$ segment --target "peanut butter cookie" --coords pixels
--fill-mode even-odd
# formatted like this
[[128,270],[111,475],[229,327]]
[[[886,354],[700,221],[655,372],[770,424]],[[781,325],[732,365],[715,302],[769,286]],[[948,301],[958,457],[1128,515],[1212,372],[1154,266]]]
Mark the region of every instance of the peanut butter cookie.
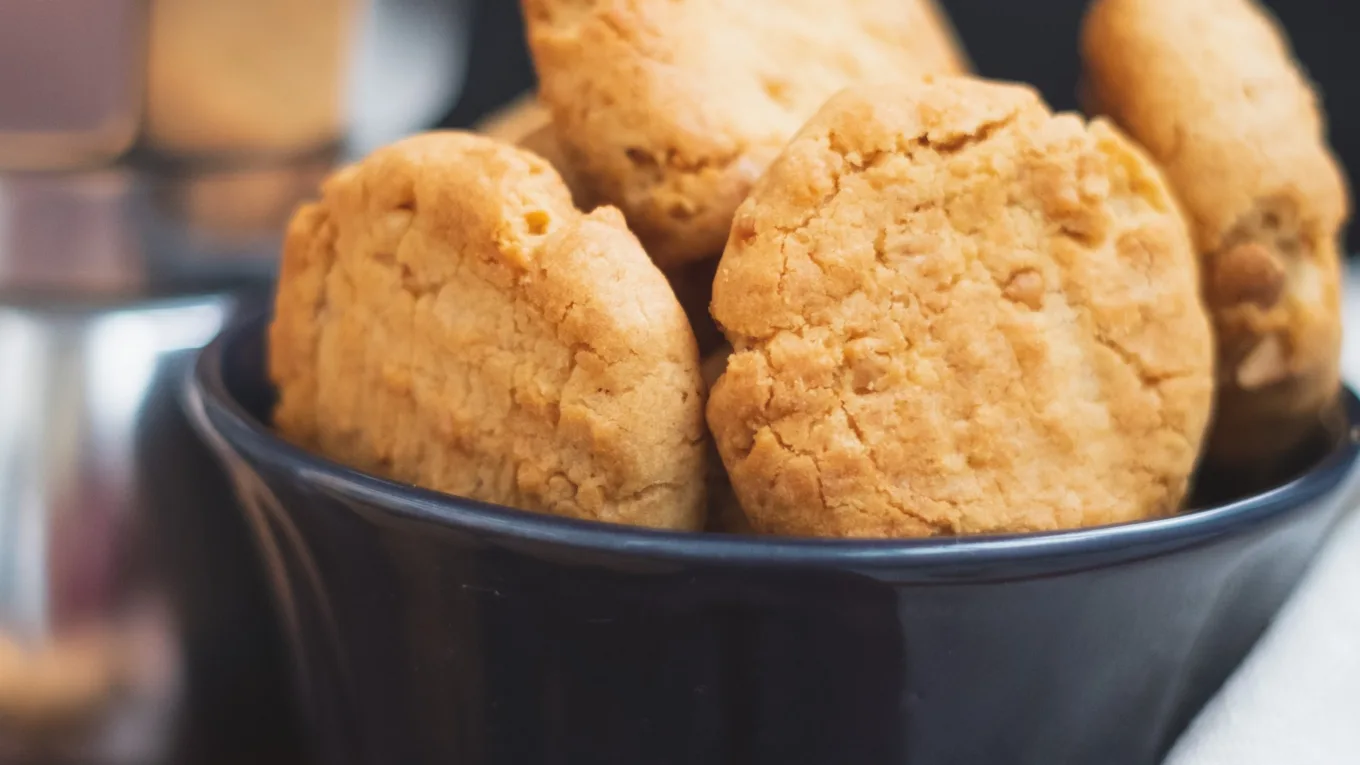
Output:
[[338,173],[325,184],[321,201],[299,209],[288,231],[270,341],[270,374],[280,393],[274,423],[287,439],[359,469],[444,492],[561,516],[676,529],[700,529],[706,516],[703,387],[694,337],[672,290],[612,207],[583,214],[572,205],[567,188],[546,161],[528,152],[470,133],[433,133],[401,141]]
[[738,210],[714,287],[713,312],[735,349],[708,405],[708,420],[742,506],[757,531],[795,535],[877,537],[1050,530],[1137,520],[1174,513],[1185,495],[1211,406],[1212,340],[1197,288],[1196,261],[1184,223],[1152,162],[1109,125],[1051,113],[1031,88],[964,78],[929,78],[916,84],[848,90],[832,99],[790,143]]
[[1315,93],[1294,61],[1284,33],[1263,9],[1248,0],[1098,0],[1085,19],[1082,45],[1086,94],[1092,108],[1109,115],[1160,162],[1187,215],[1202,263],[1203,291],[1216,329],[1218,345],[1218,404],[1206,458],[1220,464],[1268,463],[1295,446],[1316,426],[1321,412],[1333,404],[1338,388],[1341,326],[1339,234],[1349,210],[1345,180],[1326,143],[1324,119]]
[[[708,480],[709,514],[707,530],[718,533],[741,534],[752,534],[753,530],[731,485],[730,478],[710,439],[709,475]],[[724,345],[703,358],[701,369],[706,385],[710,387],[721,377],[732,348]]]
[[550,120],[524,135],[516,142],[519,146],[535,153],[549,162],[560,175],[571,193],[575,205],[581,210],[590,210],[599,205],[596,196],[588,187],[576,167],[568,158],[557,136],[557,130]]
[[533,93],[520,96],[474,125],[475,132],[528,149],[548,161],[558,173],[571,191],[574,202],[579,209],[590,210],[596,206],[593,197],[565,155],[557,138],[550,114],[541,104]]
[[829,96],[849,85],[929,72],[960,72],[967,67],[948,22],[932,0],[785,0],[523,0],[528,36],[540,82],[540,98],[550,108],[567,156],[597,198],[620,207],[655,261],[666,268],[720,254],[736,207],[783,145]]

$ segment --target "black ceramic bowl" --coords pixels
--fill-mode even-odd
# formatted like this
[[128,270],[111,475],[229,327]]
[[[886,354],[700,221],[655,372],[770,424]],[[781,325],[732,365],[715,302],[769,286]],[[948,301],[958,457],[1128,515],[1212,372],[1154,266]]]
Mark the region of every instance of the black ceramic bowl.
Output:
[[704,764],[1151,765],[1254,642],[1302,574],[1324,535],[1355,496],[1357,400],[1347,392],[1336,426],[1321,429],[1304,471],[1273,490],[1166,520],[1054,534],[920,541],[825,541],[661,533],[544,517],[424,491],[364,475],[291,447],[272,434],[267,423],[273,395],[265,375],[262,320],[226,334],[202,353],[187,394],[198,427],[227,464],[266,555],[326,764],[421,765],[432,763]]

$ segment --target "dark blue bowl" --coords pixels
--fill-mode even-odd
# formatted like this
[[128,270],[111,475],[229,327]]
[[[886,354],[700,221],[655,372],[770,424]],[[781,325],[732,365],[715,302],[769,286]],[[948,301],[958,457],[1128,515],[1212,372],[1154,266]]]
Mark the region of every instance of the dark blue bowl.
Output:
[[[1249,649],[1299,579],[1328,530],[1355,498],[1357,399],[1347,391],[1334,423],[1323,426],[1297,474],[1270,490],[1166,520],[1053,534],[918,541],[826,541],[663,533],[550,518],[442,495],[364,475],[292,447],[272,434],[267,423],[274,395],[264,372],[263,319],[224,335],[201,354],[187,391],[192,418],[227,466],[269,564],[325,762],[383,765],[565,763],[587,765],[699,764],[1144,765],[1153,764]],[[1211,480],[1220,495],[1232,486]]]

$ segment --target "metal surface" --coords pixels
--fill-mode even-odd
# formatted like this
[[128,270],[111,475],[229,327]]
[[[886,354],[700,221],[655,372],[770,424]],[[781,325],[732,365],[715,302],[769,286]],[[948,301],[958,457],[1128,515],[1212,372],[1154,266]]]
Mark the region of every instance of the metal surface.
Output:
[[229,286],[264,283],[271,279],[283,230],[294,206],[315,194],[321,179],[334,165],[335,152],[325,150],[283,161],[221,168],[170,166],[133,170],[123,166],[86,172],[0,174],[0,303],[46,304],[52,301],[136,302],[148,298],[218,291]]
[[14,298],[25,294],[36,297],[60,294],[100,295],[140,293],[149,287],[150,265],[137,237],[135,210],[139,188],[135,175],[123,168],[83,173],[20,174],[0,175],[0,294]]
[[109,310],[0,308],[0,636],[8,655],[0,668],[0,756],[10,761],[60,756],[74,761],[146,763],[165,755],[181,691],[181,658],[169,601],[156,572],[148,570],[151,538],[143,508],[155,486],[147,485],[137,467],[138,427],[149,400],[165,391],[184,351],[201,346],[221,328],[234,307],[229,296],[213,297]]
[[[281,165],[254,174],[153,176],[118,168],[82,173],[0,175],[0,762],[84,763],[218,762],[214,754],[252,762],[273,748],[291,751],[288,678],[257,555],[227,493],[225,479],[188,427],[174,393],[190,356],[246,307],[256,310],[265,297],[288,195],[303,194],[324,160],[315,158],[304,168]],[[217,227],[205,224],[203,209],[231,215]]]

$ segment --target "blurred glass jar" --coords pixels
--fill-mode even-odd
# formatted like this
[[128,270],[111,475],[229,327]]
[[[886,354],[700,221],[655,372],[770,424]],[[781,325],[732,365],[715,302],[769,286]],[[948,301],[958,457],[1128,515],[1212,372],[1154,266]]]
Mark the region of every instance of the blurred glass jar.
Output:
[[146,37],[145,0],[5,0],[0,7],[0,169],[36,170],[102,164],[126,150],[136,138],[143,84],[141,70]]
[[361,2],[354,0],[155,0],[150,3],[143,141],[152,150],[180,156],[293,154],[340,140],[344,129],[342,101],[349,57]]
[[432,123],[457,97],[464,73],[470,0],[16,0],[0,2],[0,171],[86,168],[111,163],[137,144],[148,154],[181,162],[258,163],[273,157],[312,153],[343,142],[358,153]]

